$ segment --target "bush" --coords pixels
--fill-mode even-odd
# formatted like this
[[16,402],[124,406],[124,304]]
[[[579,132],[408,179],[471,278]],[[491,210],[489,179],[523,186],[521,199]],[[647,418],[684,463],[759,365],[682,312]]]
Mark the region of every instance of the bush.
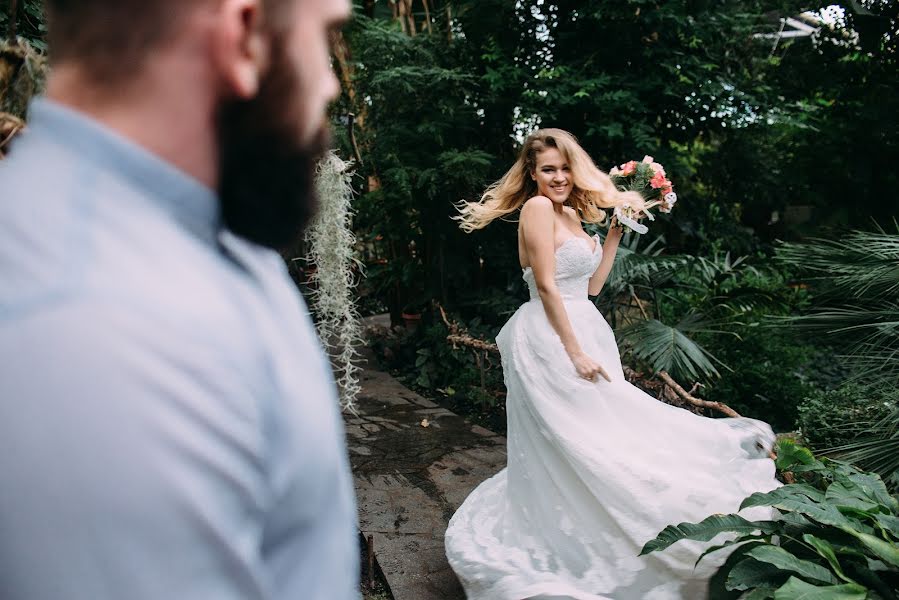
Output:
[[814,355],[814,349],[786,331],[758,326],[739,330],[741,339],[727,338],[717,338],[708,345],[709,350],[731,370],[723,371],[721,380],[713,383],[706,395],[706,399],[725,403],[742,414],[765,420],[777,431],[788,431],[794,428],[800,402],[814,390],[807,380],[805,369]]
[[812,447],[818,449],[825,449],[843,445],[853,441],[861,434],[868,433],[874,424],[881,420],[899,405],[899,390],[892,388],[878,388],[857,383],[847,383],[832,391],[816,391],[806,397],[798,408],[798,425],[806,442]]
[[[440,394],[452,398],[455,403],[463,403],[475,408],[495,405],[503,395],[504,389],[499,357],[494,354],[461,347],[455,348],[447,341],[448,329],[433,313],[427,313],[421,326],[414,331],[393,330],[389,335],[373,344],[375,352],[387,367],[397,372],[406,383],[430,397]],[[466,329],[471,335],[487,341],[493,341],[495,332],[476,318],[465,324]]]

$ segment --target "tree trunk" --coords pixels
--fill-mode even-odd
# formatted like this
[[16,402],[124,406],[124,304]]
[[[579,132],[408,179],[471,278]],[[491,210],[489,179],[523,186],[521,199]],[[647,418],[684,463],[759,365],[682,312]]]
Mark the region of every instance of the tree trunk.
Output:
[[8,38],[10,43],[15,43],[17,35],[17,24],[18,0],[11,0],[9,14],[9,21]]
[[422,0],[424,8],[425,14],[425,26],[427,29],[429,35],[433,33],[431,22],[430,9],[428,0]]
[[346,92],[348,99],[353,111],[356,115],[356,125],[362,127],[364,123],[366,108],[364,103],[359,103],[354,81],[354,67],[351,61],[351,51],[342,32],[338,31],[333,34],[332,41],[332,53],[337,62],[338,72],[342,87]]
[[453,41],[452,22],[452,15],[451,6],[448,2],[445,9],[446,14],[447,24],[447,41],[451,43]]
[[404,32],[408,33],[411,36],[415,36],[417,32],[416,31],[414,16],[412,12],[412,0],[398,0],[399,16]]

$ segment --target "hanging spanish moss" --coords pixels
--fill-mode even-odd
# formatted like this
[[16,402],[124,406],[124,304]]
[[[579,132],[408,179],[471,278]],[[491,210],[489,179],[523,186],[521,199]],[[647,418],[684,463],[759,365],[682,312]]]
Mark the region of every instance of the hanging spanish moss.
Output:
[[320,199],[320,209],[306,231],[307,252],[306,261],[317,267],[310,277],[312,309],[317,319],[318,332],[334,366],[336,382],[339,388],[342,408],[354,411],[354,402],[360,390],[358,375],[360,368],[356,363],[359,357],[358,347],[362,344],[362,327],[353,296],[357,268],[361,273],[361,264],[354,256],[355,237],[352,231],[352,209],[351,164],[342,160],[333,152],[329,152],[318,164],[315,182],[317,194]]

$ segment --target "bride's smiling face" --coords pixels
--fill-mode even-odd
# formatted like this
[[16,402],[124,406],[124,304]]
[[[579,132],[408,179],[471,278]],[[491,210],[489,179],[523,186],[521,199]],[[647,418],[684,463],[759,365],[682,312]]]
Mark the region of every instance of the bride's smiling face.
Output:
[[536,167],[532,175],[537,184],[538,194],[548,197],[555,203],[562,204],[567,200],[572,190],[572,178],[570,168],[562,153],[557,148],[549,147],[536,155]]

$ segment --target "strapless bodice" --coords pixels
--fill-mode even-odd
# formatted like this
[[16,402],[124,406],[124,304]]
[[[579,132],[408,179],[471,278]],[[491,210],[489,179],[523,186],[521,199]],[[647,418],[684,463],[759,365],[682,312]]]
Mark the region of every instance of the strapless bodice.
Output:
[[[580,237],[572,237],[561,244],[555,251],[555,280],[563,298],[587,299],[589,280],[598,266],[602,256],[602,249],[598,235],[593,235],[592,241],[596,247],[591,249],[591,240]],[[539,299],[536,283],[531,267],[526,267],[523,271],[523,278],[528,286],[531,300]]]

